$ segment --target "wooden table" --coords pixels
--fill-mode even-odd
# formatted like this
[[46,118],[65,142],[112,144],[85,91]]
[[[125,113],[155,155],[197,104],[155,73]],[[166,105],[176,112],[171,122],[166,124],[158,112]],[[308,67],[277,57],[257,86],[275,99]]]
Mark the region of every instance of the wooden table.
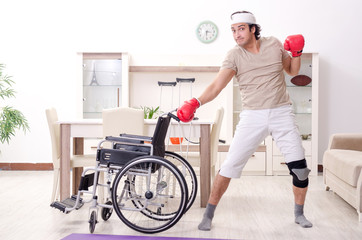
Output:
[[[60,146],[61,150],[60,163],[60,199],[63,200],[70,196],[70,174],[71,138],[73,138],[73,154],[83,154],[83,144],[84,138],[103,138],[102,121],[101,119],[81,119],[83,120],[69,121],[57,121],[60,125]],[[211,166],[210,143],[210,128],[214,121],[207,121],[197,120],[190,123],[192,124],[183,123],[180,125],[184,128],[184,132],[187,137],[191,132],[191,137],[200,137],[200,207],[206,207],[211,187],[211,181],[210,170]],[[145,120],[145,135],[152,136],[156,122],[155,120]],[[173,134],[177,136],[179,128],[177,122],[171,121],[171,127],[169,130],[169,134]],[[191,126],[191,131],[189,130]]]

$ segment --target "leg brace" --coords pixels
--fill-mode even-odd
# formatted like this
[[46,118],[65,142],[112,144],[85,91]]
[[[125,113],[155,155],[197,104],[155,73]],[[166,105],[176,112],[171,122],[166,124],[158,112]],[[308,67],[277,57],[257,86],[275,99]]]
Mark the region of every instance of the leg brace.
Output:
[[293,185],[299,188],[304,188],[308,186],[309,182],[308,175],[311,170],[307,168],[307,164],[305,159],[297,161],[295,161],[287,163],[287,165],[290,171],[290,175],[292,175],[293,179]]

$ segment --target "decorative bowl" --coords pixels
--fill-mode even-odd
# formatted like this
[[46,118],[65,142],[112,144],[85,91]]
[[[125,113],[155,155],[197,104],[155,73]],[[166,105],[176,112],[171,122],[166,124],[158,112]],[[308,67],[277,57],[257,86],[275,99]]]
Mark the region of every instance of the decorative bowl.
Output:
[[183,137],[170,137],[170,140],[172,144],[179,144],[183,142]]

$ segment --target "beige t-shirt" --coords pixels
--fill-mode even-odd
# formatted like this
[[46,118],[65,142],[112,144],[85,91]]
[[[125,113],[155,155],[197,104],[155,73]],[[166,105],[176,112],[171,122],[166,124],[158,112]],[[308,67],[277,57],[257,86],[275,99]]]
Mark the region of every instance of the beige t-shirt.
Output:
[[222,64],[221,69],[226,68],[233,69],[236,73],[235,77],[239,85],[243,109],[252,109],[252,110],[273,108],[285,105],[291,104],[289,96],[286,90],[286,85],[284,77],[282,60],[290,55],[288,53],[283,47],[281,42],[277,39],[273,37],[263,37],[259,39],[260,43],[260,49],[258,54],[250,53],[243,48],[237,45],[228,52]]

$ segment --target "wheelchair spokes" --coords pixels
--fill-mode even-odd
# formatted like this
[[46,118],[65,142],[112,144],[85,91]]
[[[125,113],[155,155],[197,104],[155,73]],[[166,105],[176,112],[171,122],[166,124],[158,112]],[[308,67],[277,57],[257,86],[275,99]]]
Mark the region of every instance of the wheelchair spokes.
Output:
[[[187,200],[187,188],[179,171],[164,159],[158,158],[142,157],[120,171],[116,177],[112,189],[113,202],[118,202],[114,207],[117,214],[125,224],[138,231],[149,233],[163,231],[174,225],[182,217]],[[167,194],[168,187],[176,185],[178,190],[172,195]],[[171,182],[171,184],[166,182],[166,178],[171,175],[175,183]],[[121,197],[126,190],[129,197]],[[134,166],[138,171],[132,171]],[[128,182],[124,186],[122,182]],[[144,162],[148,162],[147,167]],[[143,169],[142,173],[138,170]],[[146,172],[149,174],[144,174]]]

